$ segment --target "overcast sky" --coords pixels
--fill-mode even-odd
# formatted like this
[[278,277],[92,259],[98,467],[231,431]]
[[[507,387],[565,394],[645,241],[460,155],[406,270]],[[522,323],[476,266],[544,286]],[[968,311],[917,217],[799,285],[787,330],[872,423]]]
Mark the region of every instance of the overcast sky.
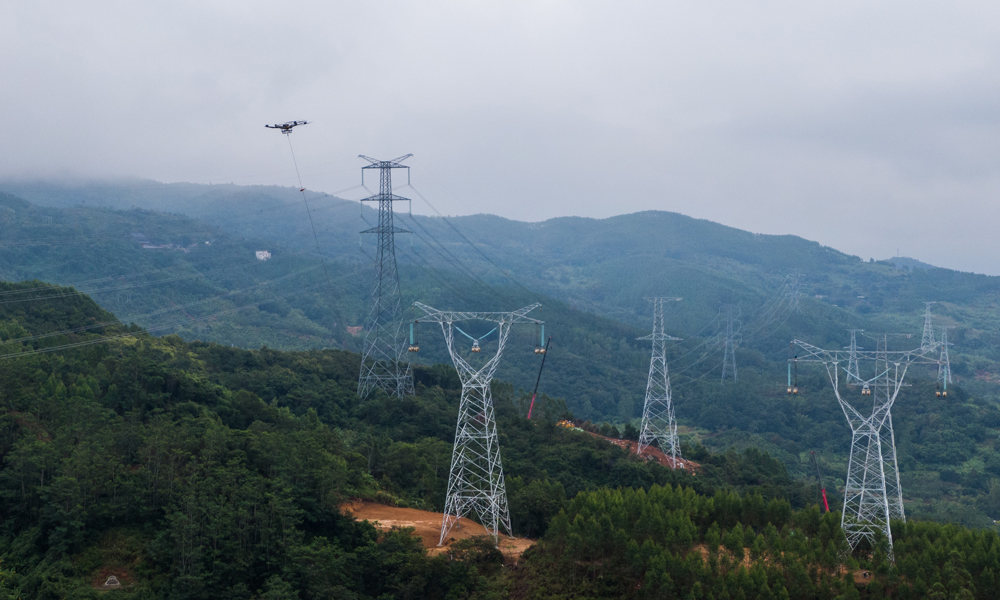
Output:
[[[648,209],[675,211],[757,232],[793,233],[863,257],[910,256],[941,266],[1000,275],[1000,63],[1000,2],[582,2],[181,2],[0,2],[0,116],[0,176],[137,176],[166,181],[296,184],[286,139],[262,125],[300,118],[315,122],[295,132],[292,139],[306,188],[334,192],[359,183],[360,153],[386,159],[411,152],[413,185],[445,214],[493,213],[525,221],[568,215],[602,217]],[[432,212],[418,202],[413,212]]]

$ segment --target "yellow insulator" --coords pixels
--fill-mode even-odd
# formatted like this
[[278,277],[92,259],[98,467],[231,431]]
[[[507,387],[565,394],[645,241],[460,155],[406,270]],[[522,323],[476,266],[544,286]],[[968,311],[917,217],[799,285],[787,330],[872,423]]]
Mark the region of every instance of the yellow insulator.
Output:
[[797,395],[798,393],[798,389],[797,387],[793,387],[792,391],[793,395]]
[[787,394],[790,395],[792,394],[792,389],[793,388],[789,387],[787,389]]

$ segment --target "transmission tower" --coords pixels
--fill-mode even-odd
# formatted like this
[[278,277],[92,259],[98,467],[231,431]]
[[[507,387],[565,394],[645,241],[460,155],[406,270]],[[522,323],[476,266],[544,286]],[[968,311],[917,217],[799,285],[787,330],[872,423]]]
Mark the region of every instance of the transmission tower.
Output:
[[941,328],[941,350],[940,354],[937,379],[940,386],[947,392],[947,384],[952,383],[952,377],[950,367],[950,361],[948,351],[949,343],[947,339],[947,327]]
[[653,330],[651,334],[637,339],[652,341],[652,353],[637,453],[641,454],[654,440],[658,442],[661,450],[671,456],[671,461],[674,468],[678,467],[678,459],[681,454],[671,394],[670,380],[665,353],[665,342],[680,339],[666,334],[664,330],[663,303],[671,301],[678,301],[682,298],[646,298],[654,304]]
[[788,288],[787,295],[790,311],[799,312],[799,301],[802,295],[801,289],[803,285],[801,281],[801,275],[796,274],[791,276]]
[[[497,544],[500,527],[512,535],[490,385],[504,349],[512,325],[520,323],[542,324],[542,321],[528,317],[528,313],[541,305],[535,304],[510,312],[463,312],[441,311],[420,303],[414,304],[426,314],[415,321],[440,323],[447,347],[462,383],[462,392],[439,545],[443,545],[451,529],[460,523],[461,518],[473,513],[479,522],[487,528]],[[496,323],[497,341],[496,354],[477,367],[462,356],[454,341],[454,330],[459,329],[455,322],[482,321]],[[472,353],[480,354],[479,338],[473,340]]]
[[888,351],[887,346],[888,334],[881,334],[875,351],[854,350],[856,361],[874,365],[874,378],[861,380],[863,398],[873,397],[873,403],[850,401],[841,393],[840,364],[850,361],[850,353],[843,350],[825,350],[798,340],[793,341],[804,353],[791,360],[822,363],[826,369],[836,397],[852,430],[852,443],[844,495],[842,526],[852,551],[864,539],[874,548],[880,535],[886,536],[888,557],[893,560],[890,522],[892,518],[903,517],[901,495],[891,421],[891,408],[904,384],[904,379],[909,366],[914,363],[935,364],[939,361],[930,356],[937,348],[937,341],[931,347],[902,351]]
[[857,345],[856,334],[865,330],[857,329],[851,329],[851,342],[848,348],[849,352],[849,358],[847,370],[847,384],[859,384],[863,382],[860,377],[857,359],[857,351],[860,349]]
[[410,232],[393,225],[393,202],[410,200],[393,194],[391,177],[392,169],[410,169],[401,162],[413,155],[408,154],[393,160],[382,161],[360,155],[371,164],[362,167],[362,181],[366,169],[378,169],[380,178],[379,192],[360,202],[378,202],[378,226],[360,232],[379,234],[374,261],[374,276],[371,290],[369,314],[365,326],[365,335],[357,395],[364,399],[376,388],[382,389],[387,395],[400,397],[413,394],[412,370],[409,364],[401,359],[407,348],[402,330],[401,294],[394,248],[394,234]]
[[924,324],[921,343],[921,348],[927,348],[936,343],[932,321],[932,317],[931,306],[937,302],[925,302]]
[[[879,430],[880,441],[885,479],[886,500],[890,519],[905,519],[891,413],[891,405],[885,409],[886,416]],[[876,335],[875,377],[868,382],[873,396],[873,411],[880,406],[891,404],[895,389],[904,385],[901,381],[897,383],[891,374],[894,365],[890,363],[888,351],[888,340],[891,334]],[[896,334],[892,337],[910,337],[903,334]]]
[[741,340],[740,331],[742,327],[742,323],[740,320],[741,310],[739,306],[730,304],[724,306],[722,311],[725,317],[724,359],[722,369],[722,380],[726,381],[727,375],[732,377],[733,381],[737,381],[738,378],[735,355],[735,349],[739,344]]

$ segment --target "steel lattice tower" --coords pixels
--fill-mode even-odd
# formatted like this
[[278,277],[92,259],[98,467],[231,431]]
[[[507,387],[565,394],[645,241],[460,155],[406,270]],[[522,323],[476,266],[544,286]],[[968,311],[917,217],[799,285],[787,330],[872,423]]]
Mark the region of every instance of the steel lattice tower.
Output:
[[952,383],[952,377],[950,367],[950,360],[948,352],[949,343],[947,339],[947,327],[941,329],[941,350],[939,362],[937,381],[947,391],[947,383]]
[[797,361],[822,363],[826,369],[836,397],[852,430],[852,442],[845,488],[842,518],[842,527],[852,551],[864,539],[874,548],[880,535],[884,535],[888,544],[887,551],[889,558],[893,560],[890,520],[896,516],[902,517],[902,505],[891,420],[891,408],[899,393],[909,366],[915,363],[935,364],[937,360],[928,356],[937,349],[937,341],[931,347],[905,351],[888,351],[886,347],[888,336],[884,334],[879,337],[878,349],[874,351],[855,351],[856,360],[875,364],[875,377],[863,381],[862,398],[873,396],[873,403],[861,402],[857,407],[841,394],[840,365],[850,359],[850,355],[842,350],[825,350],[798,340],[792,342],[803,350],[803,355],[792,359]]
[[863,330],[857,329],[851,329],[851,342],[848,348],[849,352],[849,360],[847,370],[847,379],[846,383],[850,384],[855,383],[862,383],[860,376],[857,358],[857,352],[859,349],[856,337],[859,332],[863,333]]
[[925,307],[924,324],[921,343],[921,348],[927,348],[936,343],[932,321],[932,317],[931,306],[937,302],[925,302]]
[[725,313],[725,321],[724,358],[722,368],[722,375],[721,379],[725,382],[727,375],[731,375],[733,381],[737,381],[738,378],[735,355],[735,347],[740,343],[740,331],[742,327],[742,323],[739,319],[741,311],[739,306],[735,305],[725,305],[723,309]]
[[[426,314],[415,321],[440,323],[447,347],[462,383],[462,391],[439,545],[443,545],[450,530],[471,513],[490,531],[496,544],[501,527],[512,536],[506,492],[490,386],[513,324],[524,323],[544,323],[526,315],[541,304],[536,304],[511,312],[464,312],[440,311],[420,303],[414,305]],[[498,344],[496,354],[479,367],[473,366],[463,357],[454,342],[455,322],[475,320],[497,323]]]
[[891,404],[897,389],[905,384],[896,381],[893,372],[894,365],[889,361],[888,344],[889,333],[876,336],[875,377],[869,384],[873,397],[873,412],[881,406],[888,406],[885,410],[885,418],[879,430],[880,444],[882,448],[883,470],[885,477],[886,500],[890,519],[902,519],[905,523],[905,517],[895,444],[891,412]]
[[654,304],[653,332],[649,335],[637,339],[652,341],[652,354],[647,385],[637,453],[641,454],[654,440],[658,442],[660,449],[671,456],[672,464],[676,469],[681,452],[671,395],[670,381],[665,352],[665,342],[681,339],[667,335],[664,330],[663,302],[682,300],[678,298],[646,298]]
[[400,397],[413,394],[412,372],[408,363],[402,359],[407,347],[402,329],[401,295],[394,246],[394,234],[410,232],[394,226],[393,213],[393,202],[410,200],[392,193],[391,170],[401,168],[410,169],[401,162],[413,155],[409,154],[393,160],[383,161],[360,155],[371,164],[362,167],[362,180],[366,169],[378,169],[380,177],[379,192],[360,202],[378,202],[378,225],[361,232],[379,234],[374,261],[374,275],[371,291],[369,315],[366,322],[365,335],[357,395],[364,399],[375,389],[382,389],[387,395]]
[[802,295],[801,289],[803,285],[801,281],[801,275],[790,275],[790,281],[787,293],[788,301],[790,310],[797,313],[799,312],[799,301]]

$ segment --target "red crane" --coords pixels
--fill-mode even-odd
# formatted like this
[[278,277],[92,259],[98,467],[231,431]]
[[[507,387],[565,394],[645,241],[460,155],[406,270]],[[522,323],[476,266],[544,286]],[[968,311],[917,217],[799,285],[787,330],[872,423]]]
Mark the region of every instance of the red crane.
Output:
[[828,502],[825,488],[823,485],[821,477],[817,459],[814,451],[811,451],[812,460],[816,469],[818,483],[820,487],[821,491],[822,500],[827,513],[831,512]]

